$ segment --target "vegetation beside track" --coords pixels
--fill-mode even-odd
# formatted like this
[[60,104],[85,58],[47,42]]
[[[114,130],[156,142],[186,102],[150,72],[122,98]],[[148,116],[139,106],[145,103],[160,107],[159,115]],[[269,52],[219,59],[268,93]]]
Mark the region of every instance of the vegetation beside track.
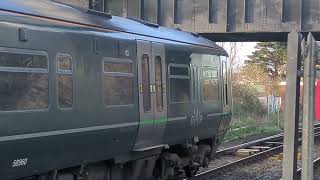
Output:
[[257,119],[257,117],[248,116],[246,117],[242,117],[241,119],[232,121],[229,132],[227,133],[224,139],[226,141],[231,141],[240,139],[245,138],[249,136],[260,135],[271,135],[279,133],[283,130],[278,126],[278,114],[270,114],[260,118],[261,119]]
[[287,59],[286,43],[270,42],[266,43],[262,42],[256,45],[255,50],[252,54],[248,56],[249,60],[245,64],[241,65],[238,64],[236,59],[239,49],[235,43],[230,50],[230,60],[232,68],[232,78],[233,102],[232,106],[233,114],[233,119],[230,126],[230,129],[225,138],[225,141],[229,141],[241,139],[250,136],[255,136],[260,137],[264,135],[270,135],[280,133],[283,125],[283,118],[277,114],[267,114],[266,103],[260,103],[269,95],[279,96],[279,83],[285,79],[286,69],[286,57]]
[[277,113],[272,114],[268,114],[265,105],[264,107],[258,97],[260,97],[260,93],[250,85],[243,84],[237,83],[233,83],[233,118],[229,128],[230,129],[224,139],[226,141],[231,141],[240,139],[245,138],[249,136],[273,135],[281,132],[282,120],[282,116]]

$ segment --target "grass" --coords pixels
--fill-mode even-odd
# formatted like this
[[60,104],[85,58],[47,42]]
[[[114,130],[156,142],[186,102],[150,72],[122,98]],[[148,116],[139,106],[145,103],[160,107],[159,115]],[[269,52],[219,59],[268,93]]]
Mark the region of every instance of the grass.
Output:
[[279,133],[282,131],[280,127],[278,127],[278,118],[277,114],[272,114],[262,117],[256,117],[248,116],[237,118],[236,118],[232,121],[230,125],[230,129],[226,135],[224,139],[226,141],[231,141],[240,139],[245,138],[249,136],[260,135],[270,135]]

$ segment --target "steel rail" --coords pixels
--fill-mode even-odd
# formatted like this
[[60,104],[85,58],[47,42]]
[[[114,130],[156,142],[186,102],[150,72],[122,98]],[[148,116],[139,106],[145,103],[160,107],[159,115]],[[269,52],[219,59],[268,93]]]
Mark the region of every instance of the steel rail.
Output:
[[[235,151],[239,149],[248,147],[263,143],[263,142],[270,141],[278,141],[283,140],[284,134],[285,133],[280,133],[275,135],[263,138],[249,142],[238,145],[231,147],[220,150],[219,150],[216,152],[216,156],[220,156],[225,154],[227,152],[231,152]],[[315,130],[320,130],[320,123],[316,123],[318,124],[315,124]],[[302,129],[299,129],[299,133],[302,133]]]
[[268,156],[271,154],[273,154],[281,152],[283,149],[283,145],[279,145],[279,146],[273,148],[247,157],[224,165],[204,172],[196,175],[197,176],[186,179],[188,180],[213,180],[215,175],[219,172],[223,172],[223,170],[226,170],[239,165],[239,164],[246,163],[252,161],[257,160],[266,156]]
[[[235,161],[206,171],[198,174],[196,176],[186,179],[187,180],[211,180],[215,179],[215,175],[216,175],[220,172],[239,166],[239,164],[256,161],[260,159],[262,159],[271,155],[279,153],[283,151],[283,145],[279,145],[277,146],[272,148],[252,155]],[[220,156],[227,152],[234,151],[243,148],[253,146],[260,143],[267,142],[271,140],[283,140],[283,133],[276,135],[246,143],[229,148],[224,149],[217,152]],[[320,124],[315,124],[315,129],[317,132],[315,133],[315,137],[320,137]],[[302,138],[299,138],[299,143],[301,143]],[[302,133],[301,128],[298,133]],[[319,163],[320,165],[320,162],[316,162]]]
[[283,133],[281,133],[276,135],[275,135],[264,138],[263,138],[249,142],[234,146],[229,148],[224,148],[226,149],[219,150],[216,152],[216,156],[220,156],[226,153],[226,152],[230,152],[235,151],[239,149],[260,144],[267,141],[280,141],[283,137]]
[[[320,158],[316,159],[314,161],[314,167],[316,167],[320,166]],[[299,168],[297,171],[299,177],[301,175],[302,169],[303,168]]]

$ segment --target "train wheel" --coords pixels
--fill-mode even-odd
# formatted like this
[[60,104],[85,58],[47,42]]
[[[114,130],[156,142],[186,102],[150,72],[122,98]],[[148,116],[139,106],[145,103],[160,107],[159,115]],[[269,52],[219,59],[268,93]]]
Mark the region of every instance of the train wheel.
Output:
[[196,175],[196,174],[199,169],[197,166],[187,166],[183,168],[185,169],[184,170],[187,177],[191,177]]

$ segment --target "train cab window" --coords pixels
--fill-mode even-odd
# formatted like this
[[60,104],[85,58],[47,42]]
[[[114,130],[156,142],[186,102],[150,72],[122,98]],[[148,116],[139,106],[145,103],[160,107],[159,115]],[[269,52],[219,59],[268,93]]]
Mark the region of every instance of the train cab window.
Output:
[[203,95],[203,100],[204,102],[217,101],[219,100],[219,86],[218,81],[219,83],[218,76],[218,70],[217,68],[207,67],[203,67],[202,81]]
[[211,102],[218,101],[219,99],[219,77],[218,73],[219,65],[219,56],[214,55],[210,55],[204,54],[202,57],[202,83],[203,102]]
[[58,100],[58,104],[60,108],[72,108],[73,104],[73,76],[72,59],[71,55],[70,55],[66,53],[59,53],[56,58],[57,60],[57,70]]
[[130,60],[119,59],[105,58],[103,62],[103,73],[104,71],[103,79],[103,90],[104,102],[105,106],[129,105],[134,104],[134,81],[133,66],[133,62]]
[[182,103],[189,102],[191,97],[190,86],[190,69],[188,65],[175,64],[171,64],[169,65],[170,79],[170,98],[171,102],[176,103]]
[[35,110],[48,109],[49,100],[48,59],[46,53],[23,50],[4,48],[0,48],[0,111],[12,111],[31,110]]
[[193,63],[201,63],[201,67],[199,67],[201,70],[201,79],[202,97],[202,101],[205,103],[210,102],[214,102],[219,101],[219,92],[221,92],[219,89],[219,74],[220,60],[219,56],[207,54],[192,54],[191,56]]

